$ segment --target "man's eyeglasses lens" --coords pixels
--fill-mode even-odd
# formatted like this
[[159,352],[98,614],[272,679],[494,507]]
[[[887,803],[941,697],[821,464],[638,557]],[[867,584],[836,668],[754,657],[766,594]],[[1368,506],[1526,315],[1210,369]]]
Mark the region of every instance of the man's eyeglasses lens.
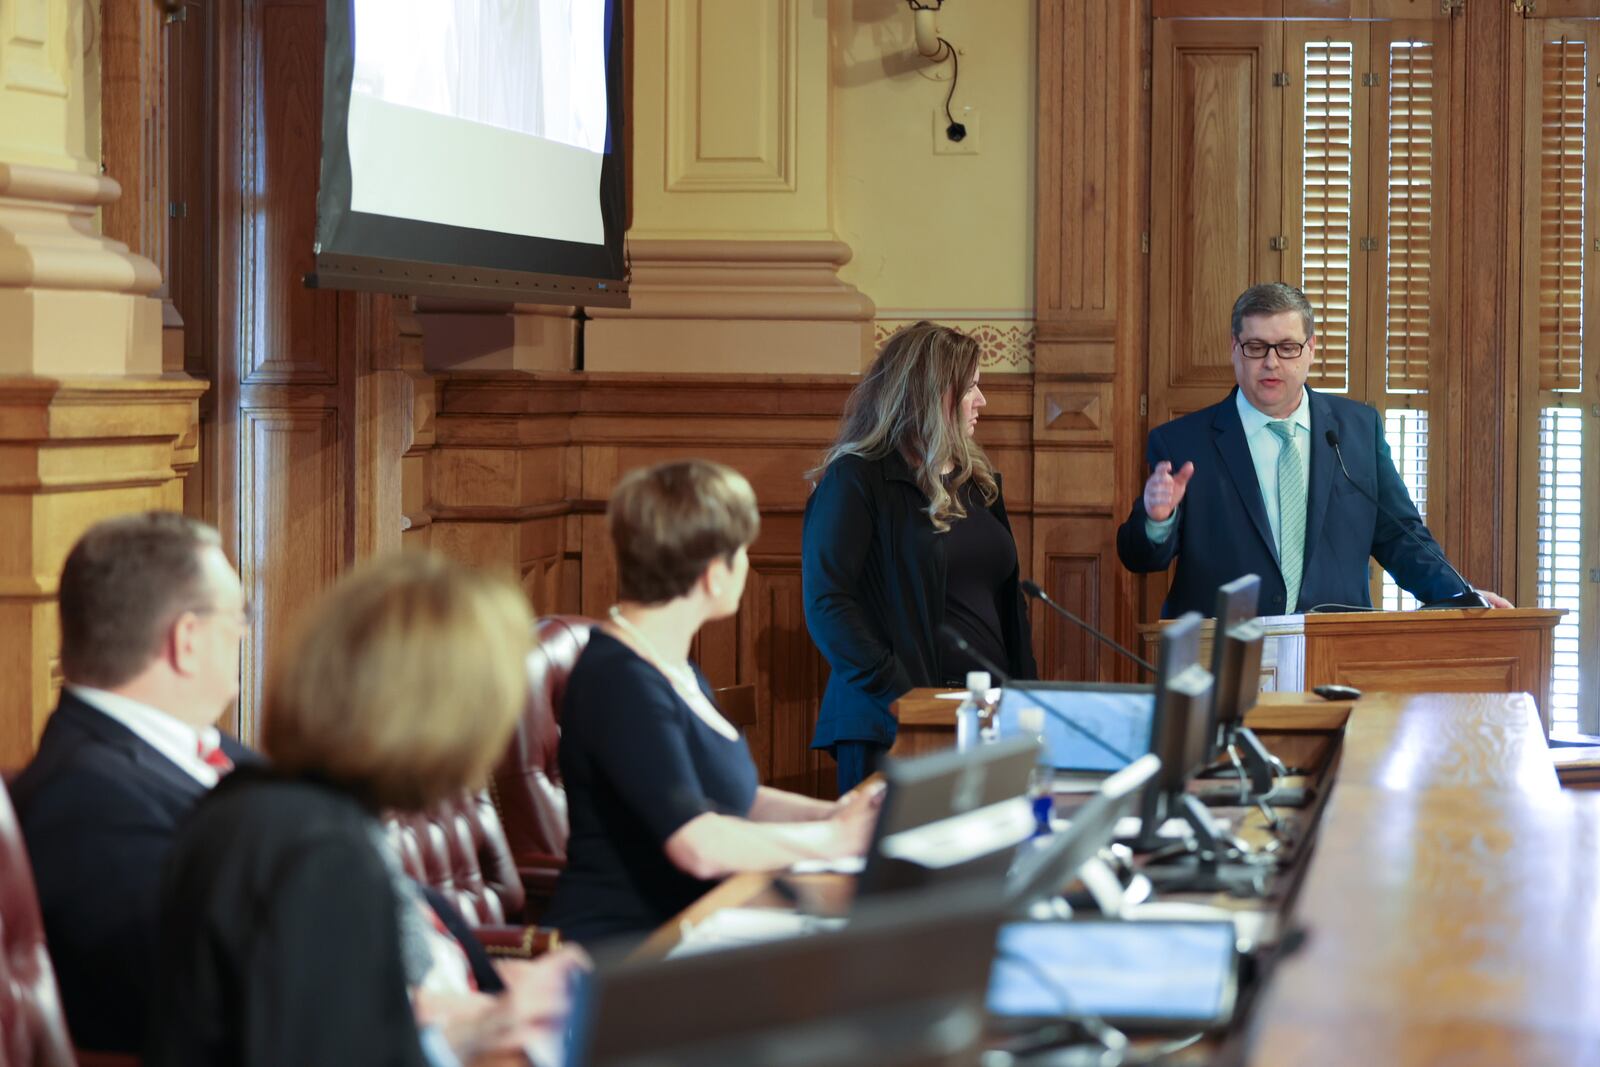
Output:
[[1305,347],[1304,343],[1289,341],[1272,344],[1257,340],[1240,342],[1240,348],[1246,357],[1252,359],[1264,359],[1269,351],[1275,349],[1280,359],[1290,360],[1298,358],[1302,353]]

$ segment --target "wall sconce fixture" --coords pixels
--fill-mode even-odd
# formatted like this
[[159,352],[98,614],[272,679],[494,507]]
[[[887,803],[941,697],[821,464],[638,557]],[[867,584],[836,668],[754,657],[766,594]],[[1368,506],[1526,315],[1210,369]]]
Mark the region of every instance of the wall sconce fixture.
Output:
[[948,123],[945,133],[951,142],[960,142],[967,136],[966,125],[954,120],[951,110],[951,104],[959,76],[959,61],[954,46],[940,35],[937,26],[937,14],[942,8],[944,0],[906,0],[913,16],[916,47],[919,54],[929,59],[937,60],[947,56],[952,66],[950,85],[944,105],[945,116]]

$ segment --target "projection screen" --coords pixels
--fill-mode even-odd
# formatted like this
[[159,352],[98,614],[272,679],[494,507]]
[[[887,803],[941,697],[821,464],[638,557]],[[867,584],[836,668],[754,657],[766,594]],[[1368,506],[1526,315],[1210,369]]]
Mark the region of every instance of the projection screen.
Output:
[[623,251],[626,211],[622,128],[623,62],[620,0],[328,0],[323,103],[323,137],[313,286],[391,291],[424,295],[601,306],[627,306],[626,266]]

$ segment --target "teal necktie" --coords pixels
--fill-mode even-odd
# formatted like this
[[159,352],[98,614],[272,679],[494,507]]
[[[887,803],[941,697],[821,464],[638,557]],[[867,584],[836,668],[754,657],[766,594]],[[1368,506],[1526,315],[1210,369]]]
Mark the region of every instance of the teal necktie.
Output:
[[1299,449],[1295,439],[1294,424],[1286,420],[1268,422],[1267,426],[1282,442],[1277,467],[1278,487],[1280,568],[1286,589],[1286,612],[1295,613],[1301,585],[1305,545],[1307,496]]

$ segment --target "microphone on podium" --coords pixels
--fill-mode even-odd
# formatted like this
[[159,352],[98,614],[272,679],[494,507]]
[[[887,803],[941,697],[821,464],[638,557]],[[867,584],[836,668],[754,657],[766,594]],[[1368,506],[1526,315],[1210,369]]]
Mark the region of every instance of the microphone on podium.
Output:
[[1101,642],[1109,646],[1153,676],[1157,672],[1153,665],[1057,603],[1037,584],[1030,580],[1021,580],[1020,585],[1023,592],[1029,596],[1042,602],[1052,610],[1088,633]]
[[1439,560],[1462,587],[1463,592],[1448,598],[1423,604],[1422,608],[1447,608],[1490,607],[1483,598],[1447,559],[1436,544],[1422,538],[1411,525],[1403,521],[1380,502],[1378,498],[1353,478],[1346,466],[1342,454],[1339,435],[1334,429],[1328,428],[1324,435],[1326,442],[1334,451],[1342,472],[1349,483],[1374,504],[1380,513],[1396,524],[1421,547]]
[[[940,634],[957,648],[987,670],[1005,688],[1009,688],[1020,694],[1028,695],[1035,693],[1035,689],[1010,678],[1008,674],[971,645],[961,633],[947,622],[940,625]],[[1044,712],[1117,760],[1121,766],[1131,763],[1137,754],[1123,752],[1091,731],[1061,713],[1044,700],[1037,698],[1036,703]]]

